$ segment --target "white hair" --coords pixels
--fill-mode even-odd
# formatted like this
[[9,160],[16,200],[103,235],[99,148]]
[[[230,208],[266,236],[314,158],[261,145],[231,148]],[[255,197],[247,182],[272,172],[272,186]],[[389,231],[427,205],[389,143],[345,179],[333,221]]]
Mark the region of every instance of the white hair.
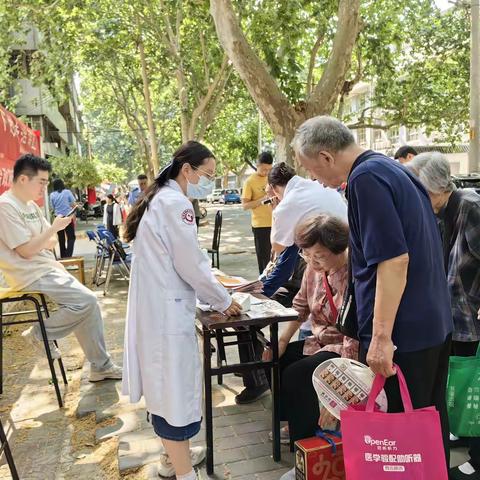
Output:
[[425,152],[414,157],[411,161],[406,164],[407,168],[411,169],[419,178],[421,182],[429,192],[435,194],[448,193],[454,191],[456,188],[451,178],[450,165],[445,155],[439,152]]
[[307,157],[315,157],[320,151],[325,150],[334,153],[342,150],[355,143],[354,137],[350,130],[343,124],[335,118],[327,116],[316,116],[304,122],[297,130],[292,143],[293,150]]

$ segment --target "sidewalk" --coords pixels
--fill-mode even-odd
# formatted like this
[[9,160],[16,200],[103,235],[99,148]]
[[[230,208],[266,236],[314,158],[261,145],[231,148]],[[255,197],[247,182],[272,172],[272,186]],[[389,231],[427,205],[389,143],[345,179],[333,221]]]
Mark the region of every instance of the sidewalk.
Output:
[[[59,344],[67,370],[69,385],[66,390],[64,410],[58,408],[46,360],[31,353],[21,337],[23,326],[8,328],[4,341],[4,392],[0,400],[0,415],[8,434],[21,480],[112,480],[117,479],[140,480],[157,478],[156,463],[162,448],[160,442],[146,422],[145,411],[142,404],[131,405],[120,394],[120,382],[111,381],[94,384],[87,382],[88,367],[73,335],[61,340]],[[282,463],[273,463],[268,433],[271,427],[270,397],[266,396],[251,405],[235,406],[234,397],[243,388],[241,379],[232,375],[226,375],[222,387],[213,382],[214,399],[215,479],[276,480],[293,464],[293,456],[286,447],[282,447]],[[251,280],[256,277],[257,269],[248,215],[237,207],[225,207],[220,261],[222,269],[227,273],[243,275]],[[96,292],[104,317],[107,345],[115,362],[122,363],[124,324],[128,287],[125,281],[114,280],[109,295],[104,298],[100,290]],[[208,247],[212,237],[215,208],[209,208],[209,225],[200,229],[201,246]],[[76,254],[84,255],[88,266],[93,258],[94,244],[80,238],[76,245]],[[465,461],[465,449],[452,452],[452,465]],[[7,465],[1,465],[0,480],[10,479]],[[230,347],[227,351],[230,360],[237,359],[236,347]],[[204,444],[204,429],[195,437],[195,443]],[[199,471],[202,478],[207,479],[204,467]]]
[[[282,463],[275,463],[271,457],[272,445],[268,438],[271,427],[270,395],[247,406],[236,406],[233,397],[243,389],[241,378],[229,375],[224,378],[225,386],[219,386],[214,383],[214,423],[216,478],[230,478],[267,480],[279,478],[293,462],[293,456],[285,446],[282,450]],[[84,380],[88,367],[84,367],[84,379],[81,384],[80,401],[76,412],[79,417],[94,415],[97,421],[111,420],[107,426],[101,426],[96,429],[96,439],[98,443],[118,442],[118,466],[120,474],[129,479],[157,478],[156,463],[163,448],[147,421],[143,404],[132,405],[120,395],[120,382],[111,382],[100,384],[90,384]],[[222,238],[221,268],[227,272],[244,275],[249,278],[255,278],[257,269],[248,215],[237,207],[223,209],[224,215]],[[107,299],[100,299],[107,324],[115,323],[115,328],[109,328],[108,341],[115,346],[115,355],[121,355],[123,340],[123,324],[125,304],[125,292],[118,281]],[[209,224],[201,228],[199,237],[203,247],[208,248],[213,232],[213,217],[217,209],[212,207],[209,211]],[[205,432],[203,428],[194,440],[194,444],[204,444]],[[237,360],[237,349],[232,347],[228,353],[231,360]],[[207,478],[203,467],[201,476]]]

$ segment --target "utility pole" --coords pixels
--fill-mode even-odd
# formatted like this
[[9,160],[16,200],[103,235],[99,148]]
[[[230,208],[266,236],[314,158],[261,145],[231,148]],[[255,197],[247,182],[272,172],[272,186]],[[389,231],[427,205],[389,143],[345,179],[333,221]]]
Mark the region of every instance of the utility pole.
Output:
[[471,50],[470,73],[470,132],[468,173],[477,172],[480,170],[479,166],[480,156],[480,24],[480,4],[479,0],[471,0]]

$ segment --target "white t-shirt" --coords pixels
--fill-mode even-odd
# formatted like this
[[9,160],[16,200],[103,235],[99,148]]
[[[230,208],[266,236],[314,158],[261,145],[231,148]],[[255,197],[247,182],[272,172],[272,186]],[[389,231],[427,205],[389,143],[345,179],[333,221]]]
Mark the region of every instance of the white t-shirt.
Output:
[[325,187],[317,181],[308,180],[298,176],[294,176],[288,183],[285,190],[283,198],[273,212],[273,221],[271,233],[271,242],[287,247],[294,245],[294,238],[295,230],[300,221],[313,215],[325,214],[338,217],[347,222],[347,207],[343,198],[340,193],[333,189]]
[[[298,176],[294,176],[288,183],[285,190],[283,198],[273,212],[273,220],[271,234],[271,242],[275,243],[288,247],[294,244],[294,238],[295,230],[300,221],[313,215],[325,214],[338,217],[347,222],[347,206],[344,199],[340,193],[333,189],[325,187],[317,181],[308,180]],[[305,321],[300,328],[302,330],[311,330],[311,321]]]
[[39,207],[33,201],[25,203],[19,199],[9,190],[0,196],[0,269],[9,287],[14,290],[24,289],[40,278],[45,274],[58,269],[63,270],[62,265],[56,261],[54,254],[48,250],[43,250],[30,259],[25,259],[15,252],[15,248],[29,241],[34,237],[39,235],[50,226]]

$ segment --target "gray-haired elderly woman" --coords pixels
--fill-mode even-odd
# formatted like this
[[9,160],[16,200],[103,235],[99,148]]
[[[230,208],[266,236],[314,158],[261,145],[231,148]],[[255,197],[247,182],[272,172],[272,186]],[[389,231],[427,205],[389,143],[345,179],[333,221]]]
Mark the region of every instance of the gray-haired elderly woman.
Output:
[[[469,189],[457,190],[451,178],[450,165],[446,157],[438,152],[427,152],[417,156],[405,165],[417,175],[428,191],[434,211],[442,221],[445,264],[448,280],[454,323],[452,354],[460,356],[475,356],[480,338],[480,322],[477,317],[480,306],[480,195]],[[470,461],[451,470],[449,479],[457,480],[480,480],[480,438],[469,438]],[[451,435],[451,446],[460,446],[466,442]]]

